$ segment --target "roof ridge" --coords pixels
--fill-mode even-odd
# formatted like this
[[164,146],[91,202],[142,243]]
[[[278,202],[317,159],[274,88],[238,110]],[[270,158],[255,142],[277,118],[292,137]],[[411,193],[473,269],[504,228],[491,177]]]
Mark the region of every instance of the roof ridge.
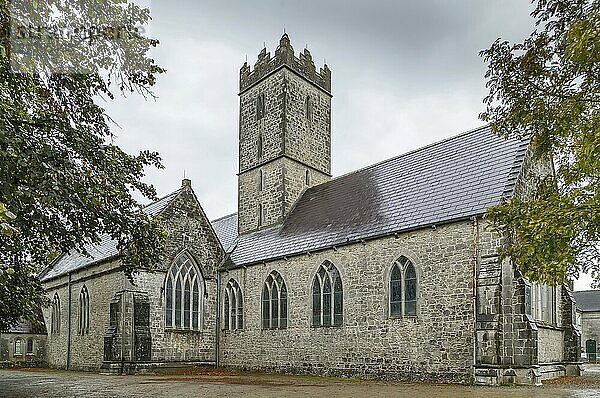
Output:
[[211,222],[211,223],[223,220],[224,219],[232,217],[238,214],[239,213],[236,212],[223,216],[220,217],[209,222]]
[[142,209],[144,209],[161,201],[166,199],[170,196],[174,195],[180,192],[183,188],[184,187],[180,187],[180,188],[168,194],[161,197],[156,200],[144,205],[142,205]]
[[[323,184],[316,185],[315,187],[321,186],[333,181],[367,170],[398,159],[421,151],[453,140],[469,134],[483,130],[490,127],[490,124],[489,124],[466,131],[462,132],[458,134],[444,139],[409,151],[395,156],[364,167],[341,175],[331,179]],[[315,188],[312,187],[308,189]]]

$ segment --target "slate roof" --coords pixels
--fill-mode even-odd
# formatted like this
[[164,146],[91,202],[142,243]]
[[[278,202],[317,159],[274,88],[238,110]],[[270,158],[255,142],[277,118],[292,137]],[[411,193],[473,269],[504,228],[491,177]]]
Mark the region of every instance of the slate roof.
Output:
[[[489,127],[482,127],[334,179],[305,191],[282,225],[239,236],[230,259],[237,266],[255,263],[405,231],[466,218],[485,213],[486,209],[511,196],[527,150],[529,140],[503,139],[494,134]],[[228,228],[215,227],[220,238],[231,242],[233,214],[226,222],[222,219],[214,224],[229,224]]]
[[[282,224],[271,228],[239,236],[237,230],[238,218],[236,213],[210,222],[224,249],[229,252],[232,265],[239,266],[276,259],[345,244],[467,218],[485,213],[486,209],[511,196],[527,150],[528,140],[504,139],[494,135],[489,127],[482,127],[410,152],[363,169],[347,174],[306,190]],[[118,254],[115,241],[106,236],[100,243],[85,245],[90,257],[73,251],[60,257],[39,275],[44,281],[110,258]],[[159,214],[179,192],[179,190],[143,208],[151,215]]]
[[577,291],[573,292],[577,308],[584,312],[595,312],[600,311],[600,290],[590,290],[586,291]]
[[236,213],[211,221],[214,230],[225,251],[228,252],[237,239],[238,233],[238,217]]
[[39,334],[43,335],[47,334],[47,331],[41,309],[37,313],[37,318],[34,323],[21,319],[18,324],[1,333],[20,334]]
[[[88,256],[76,250],[63,254],[40,274],[40,280],[43,282],[76,270],[84,268],[94,263],[106,260],[114,256],[118,255],[117,245],[117,241],[111,239],[109,235],[101,235],[101,241],[98,243],[90,243],[83,246],[89,255]],[[143,209],[146,213],[152,216],[158,215],[177,195],[182,190],[180,189],[160,199],[145,206]]]

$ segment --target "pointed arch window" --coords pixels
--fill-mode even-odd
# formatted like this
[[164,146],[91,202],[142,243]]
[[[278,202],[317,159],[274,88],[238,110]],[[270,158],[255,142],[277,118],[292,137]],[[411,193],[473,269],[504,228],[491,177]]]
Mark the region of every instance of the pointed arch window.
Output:
[[310,170],[307,169],[305,173],[305,184],[306,186],[310,186],[311,184],[311,177]]
[[287,328],[287,323],[288,319],[287,315],[288,311],[287,294],[287,288],[285,282],[280,274],[276,271],[272,271],[266,280],[263,288],[262,299],[262,309],[263,329],[282,329]]
[[55,293],[52,304],[51,321],[51,334],[59,334],[60,332],[61,319],[60,318],[61,312],[60,303],[60,299],[58,293]]
[[234,279],[230,279],[226,286],[224,296],[224,330],[232,330],[243,329],[243,298],[241,289],[238,283]]
[[408,258],[402,256],[395,262],[390,274],[389,301],[389,306],[390,316],[394,317],[403,316],[416,316],[417,300],[417,279],[415,267]]
[[18,339],[16,339],[14,345],[14,354],[15,356],[19,356],[22,355],[22,340]]
[[165,282],[165,327],[181,330],[199,330],[202,326],[202,313],[204,294],[204,280],[200,271],[189,254],[185,253],[178,257],[168,270]]
[[89,295],[87,287],[84,284],[80,292],[79,299],[79,335],[89,334]]
[[313,296],[313,326],[338,326],[342,324],[343,320],[343,287],[341,277],[336,267],[330,261],[325,261],[320,267],[313,280],[312,292]]
[[34,345],[33,338],[32,340],[31,338],[27,340],[27,354],[33,354],[34,352]]

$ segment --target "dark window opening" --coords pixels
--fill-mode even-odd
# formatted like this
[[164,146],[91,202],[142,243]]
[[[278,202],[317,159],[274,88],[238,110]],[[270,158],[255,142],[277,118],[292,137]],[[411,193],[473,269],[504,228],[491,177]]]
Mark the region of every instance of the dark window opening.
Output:
[[263,157],[263,139],[262,135],[259,135],[257,142],[257,154],[258,160],[261,160]]
[[51,334],[59,334],[60,332],[61,319],[60,314],[61,316],[60,299],[57,292],[54,294],[53,300],[51,318]]
[[89,295],[87,287],[84,285],[80,291],[79,300],[79,334],[82,335],[89,333]]
[[305,102],[305,115],[307,120],[312,121],[313,119],[313,107],[312,100],[310,96],[307,96]]
[[264,118],[266,115],[266,107],[265,94],[264,93],[258,95],[256,101],[256,120],[260,120]]

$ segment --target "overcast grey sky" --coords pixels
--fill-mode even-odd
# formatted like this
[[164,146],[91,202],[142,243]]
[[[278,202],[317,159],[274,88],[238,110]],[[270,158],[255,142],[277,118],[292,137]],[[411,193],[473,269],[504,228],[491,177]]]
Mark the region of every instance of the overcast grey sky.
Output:
[[528,0],[362,0],[286,1],[282,0],[224,1],[154,1],[150,4],[153,18],[151,33],[162,42],[154,54],[159,64],[167,69],[155,88],[158,99],[154,102],[131,96],[108,105],[108,112],[120,125],[114,128],[119,144],[129,151],[147,149],[160,151],[166,170],[149,170],[148,178],[161,196],[177,189],[185,171],[209,217],[213,219],[237,211],[238,76],[245,57],[252,66],[264,44],[272,54],[285,28],[297,53],[307,45],[319,67],[325,59],[332,71],[333,98],[332,145],[334,175],[339,175],[482,125],[478,118],[486,91],[484,78],[485,66],[478,53],[499,37],[519,42],[533,30],[533,19],[529,16],[532,6]]

